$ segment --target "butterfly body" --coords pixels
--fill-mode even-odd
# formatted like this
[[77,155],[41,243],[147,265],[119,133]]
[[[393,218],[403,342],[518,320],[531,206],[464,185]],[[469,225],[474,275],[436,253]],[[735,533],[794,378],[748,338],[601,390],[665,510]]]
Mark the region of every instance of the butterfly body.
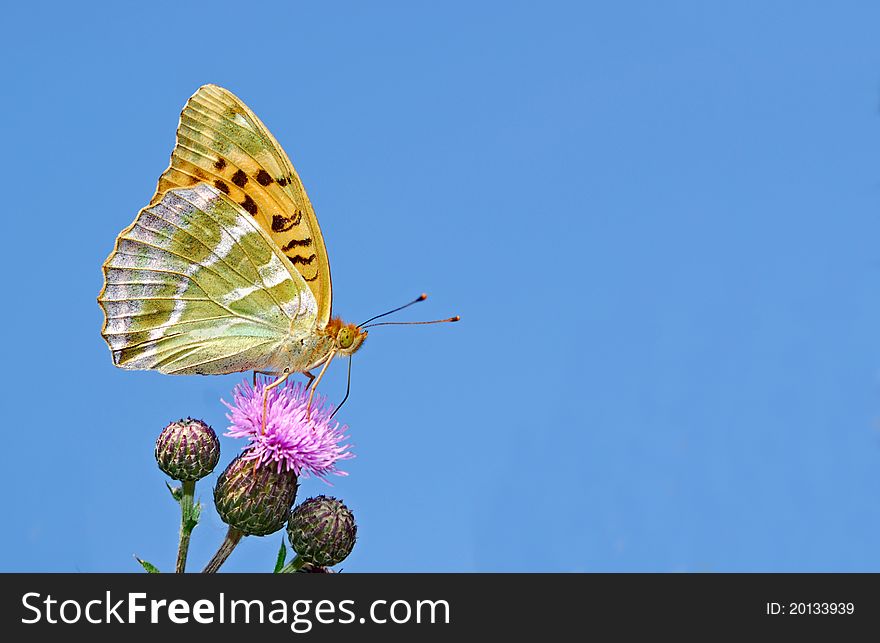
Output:
[[[347,324],[338,318],[333,318],[328,325],[321,327],[316,326],[308,330],[304,335],[291,328],[290,339],[277,349],[271,368],[256,370],[273,375],[281,375],[287,372],[306,373],[323,365],[331,355],[349,355],[358,350],[369,332],[357,329],[354,324]],[[345,346],[345,337],[339,338],[339,330],[346,327],[356,332],[355,343],[350,346]]]
[[368,332],[331,316],[332,294],[328,255],[314,211],[288,157],[258,118],[236,97],[220,87],[205,85],[190,98],[182,113],[170,166],[161,176],[156,194],[119,238],[103,266],[105,281],[98,300],[106,315],[102,332],[118,368],[151,369],[170,374],[222,374],[253,370],[284,376],[327,365],[334,356],[353,354],[362,344]]

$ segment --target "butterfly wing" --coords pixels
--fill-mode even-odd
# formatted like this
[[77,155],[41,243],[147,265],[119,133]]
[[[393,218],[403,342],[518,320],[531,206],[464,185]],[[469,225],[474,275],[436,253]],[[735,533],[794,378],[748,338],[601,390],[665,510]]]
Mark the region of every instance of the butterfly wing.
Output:
[[153,369],[172,374],[220,374],[251,370],[280,370],[273,361],[286,341],[290,342],[291,332],[307,334],[317,319],[317,302],[303,279],[248,212],[213,186],[201,184],[167,191],[159,202],[140,211],[132,224],[118,236],[114,250],[104,263],[105,285],[98,299],[106,315],[102,334],[111,349],[115,365],[129,369]]
[[170,167],[160,176],[157,191],[150,204],[158,202],[167,190],[177,187],[186,187],[202,182],[212,185],[226,194],[252,216],[274,241],[292,265],[302,276],[318,304],[318,321],[323,327],[331,317],[332,295],[329,262],[324,242],[314,211],[298,176],[285,152],[256,115],[232,93],[216,85],[204,85],[190,98],[181,113],[176,145],[172,153]]

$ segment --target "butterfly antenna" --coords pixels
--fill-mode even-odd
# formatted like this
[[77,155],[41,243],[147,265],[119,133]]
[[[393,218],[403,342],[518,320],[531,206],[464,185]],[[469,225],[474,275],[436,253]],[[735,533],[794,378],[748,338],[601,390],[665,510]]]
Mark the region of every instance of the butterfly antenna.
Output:
[[379,326],[396,325],[417,325],[432,324],[452,322],[456,322],[460,321],[461,317],[457,315],[452,317],[438,320],[422,321],[398,322],[381,322],[376,324],[372,324],[368,326],[361,326],[361,328],[370,328]]
[[349,356],[348,374],[347,381],[347,386],[346,393],[343,399],[330,416],[329,419],[332,419],[338,411],[344,404],[347,400],[349,396],[350,390],[351,374],[352,360],[352,356]]
[[378,319],[394,313],[427,299],[427,294],[422,293],[419,297],[412,301],[404,305],[389,311],[373,317],[358,325],[358,327],[362,327],[366,324]]

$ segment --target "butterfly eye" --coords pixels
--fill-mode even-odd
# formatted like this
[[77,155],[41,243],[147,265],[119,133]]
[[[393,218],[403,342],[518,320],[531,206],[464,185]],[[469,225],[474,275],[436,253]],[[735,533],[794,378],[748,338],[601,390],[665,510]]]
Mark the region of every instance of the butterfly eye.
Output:
[[353,333],[350,328],[345,327],[340,329],[337,335],[337,340],[340,347],[344,349],[352,346],[354,337]]

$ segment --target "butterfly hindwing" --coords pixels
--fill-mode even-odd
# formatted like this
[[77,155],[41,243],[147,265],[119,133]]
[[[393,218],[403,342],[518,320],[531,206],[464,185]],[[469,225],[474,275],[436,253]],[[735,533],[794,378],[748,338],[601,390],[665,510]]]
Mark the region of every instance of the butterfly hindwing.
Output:
[[310,329],[317,317],[317,302],[303,279],[257,223],[235,201],[212,186],[203,184],[166,191],[158,202],[140,211],[132,224],[118,236],[115,249],[104,264],[105,284],[99,299],[106,317],[102,334],[112,350],[114,362],[122,368],[153,369],[172,374],[216,374],[268,368],[282,343],[289,340],[291,328]]
[[231,92],[214,85],[204,85],[189,99],[181,114],[176,143],[169,168],[162,174],[152,204],[159,202],[166,191],[176,187],[187,187],[200,183],[209,184],[225,194],[251,216],[270,236],[295,270],[300,274],[317,302],[319,323],[325,325],[331,316],[332,292],[328,257],[321,232],[313,209],[301,182],[288,157],[275,139],[255,114]]

